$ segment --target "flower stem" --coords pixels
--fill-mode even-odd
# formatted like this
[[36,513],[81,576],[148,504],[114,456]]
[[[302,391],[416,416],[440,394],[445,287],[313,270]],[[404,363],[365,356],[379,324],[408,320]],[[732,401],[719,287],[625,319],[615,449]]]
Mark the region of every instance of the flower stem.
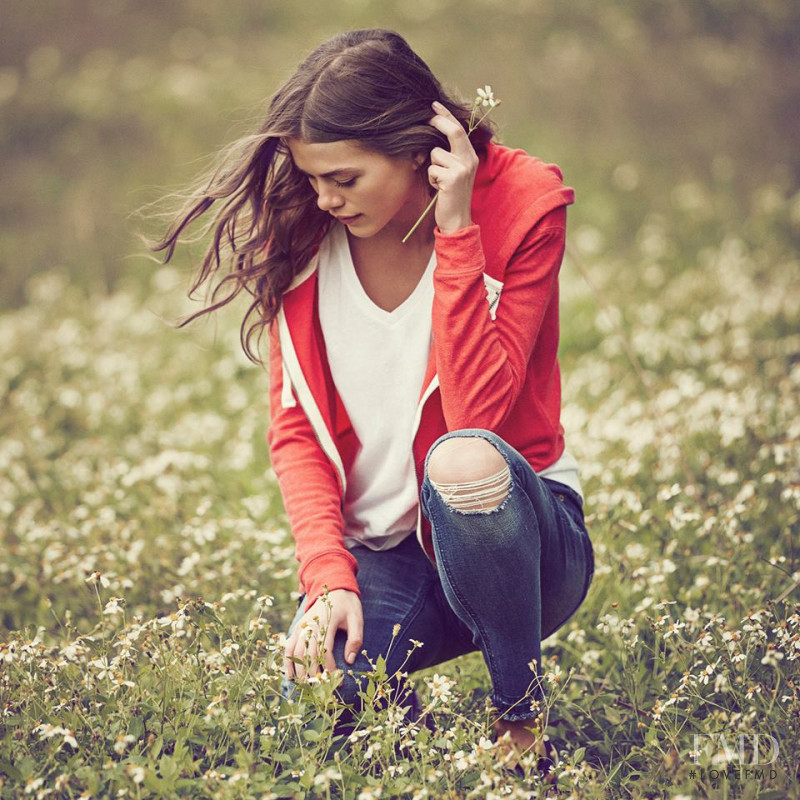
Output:
[[405,243],[408,239],[419,226],[425,217],[434,205],[438,197],[438,190],[437,193],[432,199],[428,205],[414,225],[402,240],[402,243]]
[[[480,118],[477,123],[474,122],[475,114],[478,108],[477,103],[473,106],[467,132],[468,136],[476,129],[485,118],[501,101],[497,99]],[[405,243],[421,223],[434,205],[438,197],[438,189],[437,192],[414,225],[400,242]]]
[[470,127],[469,134],[476,128],[480,125],[480,124],[492,110],[501,104],[502,100],[496,100],[493,106],[490,106],[488,110],[484,113],[475,125]]

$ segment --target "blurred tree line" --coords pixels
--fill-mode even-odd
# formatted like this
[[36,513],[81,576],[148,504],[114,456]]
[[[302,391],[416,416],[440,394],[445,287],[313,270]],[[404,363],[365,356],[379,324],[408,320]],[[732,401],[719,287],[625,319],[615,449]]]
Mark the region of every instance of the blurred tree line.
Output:
[[281,0],[238,0],[225,4],[204,0],[37,0],[3,0],[0,33],[0,168],[4,190],[0,196],[0,300],[4,308],[24,302],[25,279],[43,269],[62,268],[77,284],[115,286],[123,278],[143,285],[153,269],[133,235],[138,224],[129,217],[134,209],[191,179],[211,153],[235,136],[253,128],[270,96],[306,53],[334,32],[348,28],[385,27],[400,31],[447,85],[470,99],[476,87],[489,83],[504,102],[496,114],[502,141],[559,164],[578,195],[570,226],[590,254],[641,252],[643,231],[671,225],[677,235],[685,234],[687,252],[763,214],[779,217],[795,244],[800,223],[800,4],[792,0],[640,0],[597,2],[586,0],[336,0],[318,7]]

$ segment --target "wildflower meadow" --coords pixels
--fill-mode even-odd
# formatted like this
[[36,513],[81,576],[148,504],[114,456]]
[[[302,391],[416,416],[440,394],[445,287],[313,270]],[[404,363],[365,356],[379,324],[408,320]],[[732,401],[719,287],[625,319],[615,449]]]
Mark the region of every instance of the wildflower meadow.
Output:
[[[267,450],[268,378],[238,348],[242,304],[182,329],[171,323],[197,306],[185,298],[192,254],[176,266],[152,265],[129,242],[120,252],[148,267],[75,279],[69,270],[41,259],[21,277],[0,318],[0,798],[435,798],[532,798],[546,795],[531,756],[513,770],[494,741],[488,672],[477,652],[410,676],[432,725],[409,721],[378,658],[366,694],[369,701],[350,735],[335,735],[337,672],[301,685],[292,702],[281,698],[282,640],[298,600],[294,548]],[[708,175],[666,170],[657,182],[643,160],[608,155],[603,180],[579,169],[580,157],[550,147],[549,156],[576,168],[566,179],[578,196],[561,277],[563,424],[580,468],[597,568],[587,599],[567,624],[543,643],[546,732],[559,753],[558,791],[571,798],[799,798],[800,785],[800,190],[784,172],[764,173],[732,200],[737,160],[717,159]],[[19,119],[63,102],[91,128],[115,101],[94,60],[74,69],[41,48],[3,104]],[[120,76],[162,112],[165,128],[179,128],[155,71],[106,56],[101,72]],[[57,220],[48,215],[23,237],[6,221],[2,240],[35,254]],[[505,101],[492,117],[519,112],[496,72],[466,85],[465,94],[489,80]],[[536,149],[521,125],[515,144]],[[123,185],[132,192],[138,180],[130,165]],[[76,225],[88,207],[76,194]],[[14,82],[0,71],[0,97]]]

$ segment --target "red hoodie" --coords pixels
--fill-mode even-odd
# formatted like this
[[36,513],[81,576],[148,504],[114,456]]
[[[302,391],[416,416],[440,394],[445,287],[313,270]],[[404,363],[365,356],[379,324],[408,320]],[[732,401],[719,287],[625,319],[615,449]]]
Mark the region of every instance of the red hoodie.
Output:
[[[490,429],[516,448],[538,472],[555,463],[564,451],[563,429],[560,423],[561,388],[558,361],[558,276],[565,245],[566,206],[574,201],[574,190],[563,185],[559,169],[521,151],[490,142],[480,157],[471,202],[472,225],[447,235],[434,229],[436,259],[430,357],[415,417],[413,452],[419,487],[422,483],[425,457],[432,444],[446,432],[466,428]],[[268,436],[271,458],[296,544],[300,590],[307,594],[307,611],[324,590],[345,589],[358,593],[357,561],[345,546],[343,512],[347,476],[359,444],[331,376],[318,314],[317,291],[317,253],[284,293],[281,308],[269,328],[271,421]],[[430,524],[419,511],[416,535],[428,558],[435,564]]]

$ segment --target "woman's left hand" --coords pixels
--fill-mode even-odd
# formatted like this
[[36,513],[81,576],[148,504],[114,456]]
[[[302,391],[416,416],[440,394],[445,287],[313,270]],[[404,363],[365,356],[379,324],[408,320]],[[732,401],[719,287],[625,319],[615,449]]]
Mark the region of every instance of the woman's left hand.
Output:
[[438,146],[431,151],[431,164],[428,169],[429,182],[439,191],[435,209],[435,218],[437,226],[442,233],[452,233],[472,224],[471,215],[471,205],[472,191],[479,160],[464,128],[451,112],[438,102],[433,102],[433,108],[438,113],[428,122],[448,137],[450,145],[450,152]]

